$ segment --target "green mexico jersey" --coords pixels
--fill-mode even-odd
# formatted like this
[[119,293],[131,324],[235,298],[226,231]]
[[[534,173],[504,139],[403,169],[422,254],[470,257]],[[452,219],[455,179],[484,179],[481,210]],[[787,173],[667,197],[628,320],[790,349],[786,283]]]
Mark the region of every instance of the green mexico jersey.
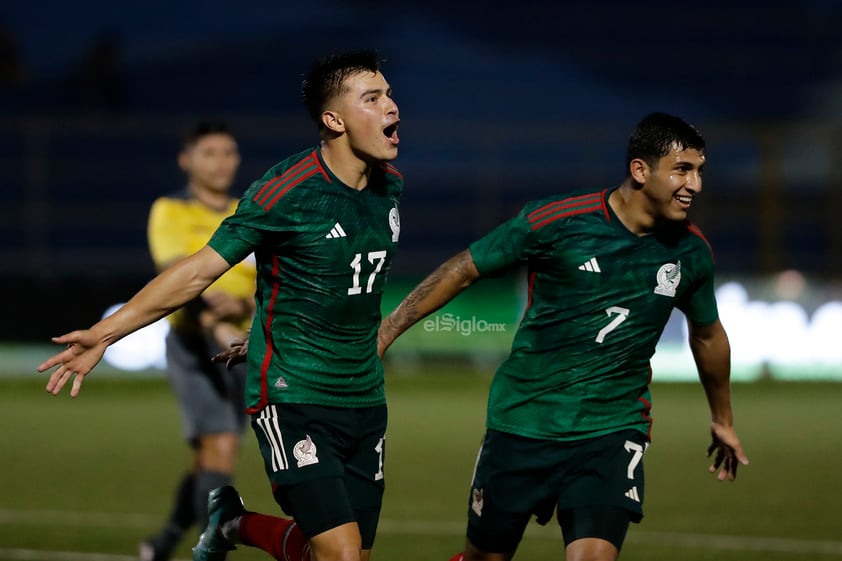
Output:
[[377,331],[381,316],[381,296],[398,240],[400,225],[398,207],[404,179],[389,163],[374,167],[367,188],[358,191],[343,184],[325,165],[318,148],[299,153],[274,166],[246,191],[235,213],[223,222],[208,244],[232,265],[253,253],[258,264],[257,307],[249,342],[246,396],[249,412],[256,412],[269,403],[305,403],[346,407],[357,407],[384,404],[383,367],[376,353]]
[[469,247],[480,274],[489,275],[520,263],[527,265],[529,291],[527,308],[513,340],[511,352],[496,373],[490,389],[487,427],[532,438],[563,440],[589,438],[629,428],[648,434],[651,425],[649,383],[651,379],[650,359],[674,307],[680,309],[694,324],[709,325],[718,319],[713,283],[713,255],[701,232],[690,223],[676,223],[655,234],[638,237],[625,228],[608,205],[609,191],[548,199],[527,204],[521,213]]

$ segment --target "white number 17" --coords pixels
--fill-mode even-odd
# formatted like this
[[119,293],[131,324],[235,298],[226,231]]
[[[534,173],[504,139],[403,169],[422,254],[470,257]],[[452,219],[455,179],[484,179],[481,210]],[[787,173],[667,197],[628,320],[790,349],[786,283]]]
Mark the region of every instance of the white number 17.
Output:
[[606,335],[618,327],[622,322],[626,320],[631,310],[617,306],[611,306],[605,310],[608,316],[617,315],[610,322],[610,323],[600,330],[595,340],[598,343],[602,343]]
[[[369,275],[366,287],[366,293],[371,293],[376,276],[380,272],[387,257],[387,250],[376,251],[368,252],[367,256],[369,264],[376,264],[373,271]],[[360,278],[362,258],[362,254],[357,253],[349,266],[353,269],[352,287],[348,288],[348,295],[357,295],[362,293],[362,287],[360,284]]]

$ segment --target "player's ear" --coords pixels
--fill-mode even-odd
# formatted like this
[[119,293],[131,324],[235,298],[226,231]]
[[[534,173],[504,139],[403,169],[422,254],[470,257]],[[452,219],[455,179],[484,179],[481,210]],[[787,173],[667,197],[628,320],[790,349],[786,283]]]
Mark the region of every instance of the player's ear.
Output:
[[344,121],[341,116],[336,112],[327,110],[323,112],[321,117],[323,125],[329,130],[336,133],[341,133],[345,132],[345,128]]
[[189,162],[190,158],[187,150],[183,150],[179,153],[177,161],[180,169],[185,172],[188,172],[189,166]]
[[629,173],[633,180],[638,183],[641,184],[645,183],[650,171],[649,165],[643,160],[639,158],[634,158],[629,164]]

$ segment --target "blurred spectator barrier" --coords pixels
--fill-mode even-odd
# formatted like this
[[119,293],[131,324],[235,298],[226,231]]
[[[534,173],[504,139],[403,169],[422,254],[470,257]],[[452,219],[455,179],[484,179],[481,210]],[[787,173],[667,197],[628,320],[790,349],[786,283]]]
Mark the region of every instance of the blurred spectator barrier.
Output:
[[[767,277],[722,279],[716,291],[722,321],[729,335],[732,348],[733,380],[750,381],[768,377],[784,380],[842,380],[842,346],[838,343],[842,329],[842,285],[810,281],[799,272],[788,271]],[[490,372],[507,354],[525,304],[525,288],[522,283],[510,278],[482,280],[443,308],[419,323],[398,339],[387,355],[388,366],[396,368],[422,368],[425,361],[447,359],[472,362],[475,366]],[[687,341],[687,332],[683,315],[676,310],[665,329],[652,362],[654,381],[691,381],[696,379],[696,372]],[[106,354],[106,361],[113,367],[126,370],[161,369],[164,365],[164,339],[169,326],[162,320],[116,343]],[[415,283],[395,281],[391,284],[384,301],[384,314],[391,310]]]

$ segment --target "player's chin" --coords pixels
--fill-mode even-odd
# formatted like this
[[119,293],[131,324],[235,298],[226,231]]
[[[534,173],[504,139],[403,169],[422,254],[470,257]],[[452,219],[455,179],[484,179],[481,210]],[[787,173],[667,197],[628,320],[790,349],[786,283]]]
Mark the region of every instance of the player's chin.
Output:
[[371,164],[375,164],[379,162],[384,162],[391,161],[397,158],[398,154],[398,149],[397,145],[389,143],[379,143],[375,145],[370,145],[363,150],[355,150],[356,156]]
[[225,192],[229,189],[233,182],[233,178],[224,177],[226,178],[213,178],[215,179],[207,184],[216,192]]
[[669,205],[669,207],[665,209],[664,214],[664,219],[672,221],[685,221],[688,217],[688,212],[686,208],[678,207],[674,205]]
[[379,161],[390,161],[396,159],[398,155],[398,148],[397,144],[389,144],[379,151]]

